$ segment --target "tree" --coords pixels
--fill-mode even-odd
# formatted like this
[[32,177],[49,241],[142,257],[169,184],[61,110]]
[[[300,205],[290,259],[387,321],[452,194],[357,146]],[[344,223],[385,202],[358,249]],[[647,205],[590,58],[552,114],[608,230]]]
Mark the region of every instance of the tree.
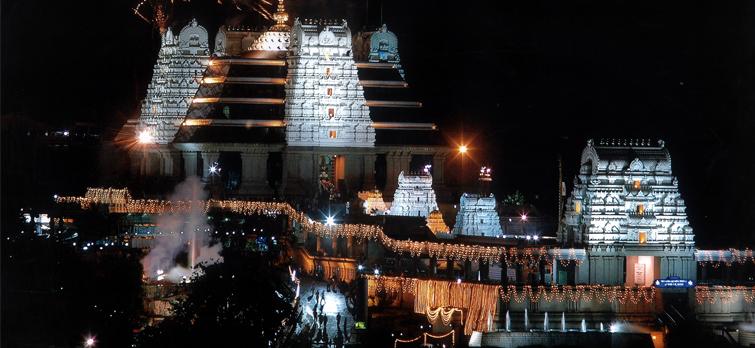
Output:
[[520,192],[518,189],[514,194],[509,195],[501,202],[505,205],[510,205],[523,206],[525,203],[524,197]]
[[240,248],[224,249],[223,256],[225,262],[200,266],[201,272],[193,277],[183,298],[175,301],[173,305],[174,316],[144,332],[146,347],[204,347],[218,345],[221,341],[223,346],[268,346],[269,341],[275,342],[286,338],[279,336],[279,330],[286,319],[288,325],[294,324],[295,317],[292,305],[294,295],[289,286],[290,282],[287,270],[271,267],[260,253],[246,251]]

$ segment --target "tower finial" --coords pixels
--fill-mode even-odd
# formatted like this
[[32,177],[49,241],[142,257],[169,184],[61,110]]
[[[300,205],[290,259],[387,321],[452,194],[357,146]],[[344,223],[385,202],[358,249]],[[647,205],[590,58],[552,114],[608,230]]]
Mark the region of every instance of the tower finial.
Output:
[[291,27],[284,23],[288,20],[288,13],[285,12],[284,5],[284,0],[279,0],[278,8],[277,12],[273,15],[273,19],[277,22],[274,26],[269,29],[272,31],[289,31]]

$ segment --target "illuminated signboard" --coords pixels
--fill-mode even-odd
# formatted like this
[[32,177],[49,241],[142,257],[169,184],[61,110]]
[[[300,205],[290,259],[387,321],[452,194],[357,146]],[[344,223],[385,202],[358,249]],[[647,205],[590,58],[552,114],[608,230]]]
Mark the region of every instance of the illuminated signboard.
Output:
[[689,288],[695,286],[695,281],[688,279],[682,279],[677,276],[671,276],[666,279],[657,279],[653,281],[653,286],[660,288]]
[[356,329],[366,329],[366,322],[355,322],[354,327]]

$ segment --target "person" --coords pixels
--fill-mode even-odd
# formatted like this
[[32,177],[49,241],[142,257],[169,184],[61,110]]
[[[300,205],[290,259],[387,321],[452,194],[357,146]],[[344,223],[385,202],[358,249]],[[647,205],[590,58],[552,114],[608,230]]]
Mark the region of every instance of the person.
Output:
[[316,300],[316,304],[319,304],[319,300],[320,296],[319,290],[316,291],[316,297],[315,295]]
[[341,316],[340,311],[337,315],[337,326],[340,326]]
[[329,292],[331,291],[332,277],[330,278],[328,278],[326,285],[327,283],[327,291]]
[[315,283],[316,282],[312,281],[311,288],[311,293],[314,294],[315,290]]

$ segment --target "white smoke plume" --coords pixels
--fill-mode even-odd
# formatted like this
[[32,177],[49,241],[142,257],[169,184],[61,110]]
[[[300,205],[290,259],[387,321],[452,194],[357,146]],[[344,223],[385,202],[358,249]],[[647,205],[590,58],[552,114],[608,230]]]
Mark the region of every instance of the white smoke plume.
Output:
[[[154,278],[161,274],[167,279],[175,282],[192,277],[192,268],[197,264],[204,262],[210,263],[222,262],[222,258],[219,254],[222,249],[222,244],[210,245],[209,231],[211,227],[207,222],[207,216],[200,201],[205,201],[209,195],[203,189],[203,185],[200,179],[196,177],[191,177],[177,185],[174,192],[169,198],[174,204],[179,201],[184,201],[187,205],[191,202],[191,211],[187,213],[164,213],[156,218],[156,228],[160,233],[156,235],[153,245],[150,251],[141,261],[147,277]],[[176,258],[178,254],[185,251],[188,255],[188,269],[176,264]]]

